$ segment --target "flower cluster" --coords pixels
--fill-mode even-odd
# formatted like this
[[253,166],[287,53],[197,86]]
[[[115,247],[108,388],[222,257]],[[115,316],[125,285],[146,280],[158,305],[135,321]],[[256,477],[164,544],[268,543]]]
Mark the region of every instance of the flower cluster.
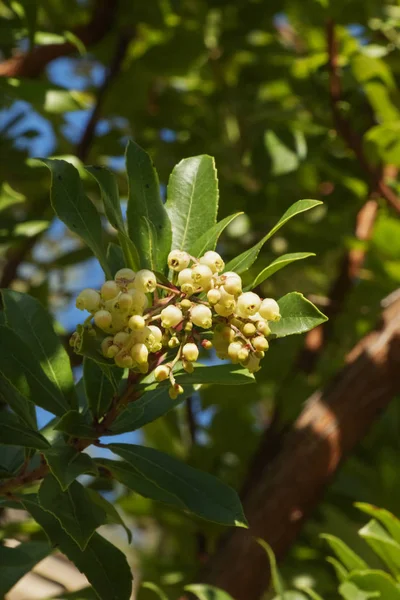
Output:
[[[91,313],[84,324],[91,328],[92,319],[96,326],[106,334],[101,344],[101,351],[105,357],[113,359],[117,366],[147,373],[150,367],[154,370],[156,381],[171,380],[170,395],[175,399],[183,390],[174,378],[173,369],[179,361],[187,372],[191,373],[198,358],[200,348],[209,349],[214,346],[217,356],[242,365],[252,372],[256,372],[268,346],[269,327],[268,322],[280,319],[278,302],[270,298],[262,299],[253,292],[242,292],[242,279],[236,272],[224,272],[225,265],[220,255],[212,250],[197,259],[183,251],[175,250],[168,255],[168,265],[172,274],[171,280],[160,282],[152,271],[145,269],[136,272],[126,267],[116,273],[114,280],[105,282],[100,290],[85,289],[77,297],[76,306]],[[173,359],[166,362],[167,356],[174,348],[176,352]],[[71,343],[76,344],[76,334]]]

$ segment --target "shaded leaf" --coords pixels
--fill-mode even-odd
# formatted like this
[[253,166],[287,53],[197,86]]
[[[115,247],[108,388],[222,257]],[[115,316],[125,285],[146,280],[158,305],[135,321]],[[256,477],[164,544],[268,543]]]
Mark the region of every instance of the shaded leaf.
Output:
[[55,430],[64,432],[71,436],[86,439],[96,439],[99,437],[88,415],[85,415],[76,410],[74,410],[66,413],[57,423],[54,428]]
[[114,505],[107,501],[103,496],[93,489],[87,488],[86,491],[90,498],[93,503],[98,505],[105,511],[107,519],[107,523],[121,525],[124,529],[127,535],[129,544],[132,542],[132,534],[131,530],[127,527],[123,520],[121,516],[114,506]]
[[192,256],[199,257],[203,255],[207,251],[211,250],[215,250],[218,240],[221,234],[228,225],[237,217],[244,212],[239,212],[225,218],[217,223],[195,241],[194,242],[189,251]]
[[59,338],[54,331],[50,317],[39,301],[29,295],[9,290],[2,290],[2,294],[7,323],[9,327],[23,339],[31,349],[49,379],[59,391],[68,401],[71,406],[77,405],[72,372],[68,355]]
[[108,279],[110,279],[111,275],[107,261],[106,253],[103,241],[103,234],[100,216],[92,202],[85,195],[78,171],[68,162],[56,159],[40,159],[51,170],[51,202],[57,216],[66,224],[69,229],[81,237],[90,248],[99,261]]
[[392,513],[385,509],[379,508],[375,506],[370,504],[357,502],[355,505],[358,509],[380,521],[384,525],[396,542],[400,544],[400,521]]
[[88,454],[78,451],[70,445],[61,444],[53,446],[44,453],[47,462],[51,472],[55,477],[63,490],[66,490],[73,481],[80,475],[87,473],[96,475],[98,472],[95,462]]
[[300,253],[290,253],[280,256],[264,269],[260,272],[254,280],[251,285],[247,286],[246,290],[250,290],[253,289],[267,279],[272,275],[280,270],[286,266],[296,261],[304,259],[316,255],[313,253]]
[[99,534],[94,533],[83,552],[77,545],[64,531],[56,518],[48,512],[42,509],[35,497],[25,498],[23,503],[26,509],[41,526],[52,544],[59,547],[62,552],[83,572],[101,600],[130,600],[132,585],[132,574],[124,554]]
[[276,600],[284,600],[285,596],[285,592],[283,582],[279,572],[277,566],[275,555],[272,549],[266,541],[258,537],[257,541],[260,546],[264,549],[267,554],[269,560],[271,572],[272,583],[275,591],[278,595]]
[[377,520],[373,519],[369,523],[359,530],[359,534],[371,547],[395,576],[400,575],[400,546],[387,532]]
[[367,568],[367,565],[363,559],[362,559],[350,548],[341,540],[333,535],[327,534],[322,534],[321,537],[323,539],[327,542],[337,557],[349,571],[356,570],[362,570]]
[[240,502],[236,492],[213,476],[195,469],[162,452],[150,448],[127,444],[109,444],[109,449],[123,458],[125,461],[115,461],[104,459],[99,459],[99,463],[107,468],[122,483],[142,495],[186,509],[205,519],[227,525],[246,526],[246,522]]
[[95,530],[106,522],[106,511],[97,503],[93,503],[89,495],[83,486],[76,481],[72,482],[68,489],[64,491],[60,486],[56,478],[50,474],[45,477],[39,489],[38,496],[41,507],[56,517],[62,527],[71,538],[84,550]]
[[35,565],[49,555],[51,548],[47,542],[31,541],[27,541],[14,548],[0,546],[0,598],[4,598],[9,591],[23,576],[31,571]]
[[[110,378],[110,374],[107,375],[101,366],[85,356],[83,366],[83,373],[85,389],[90,409],[94,417],[98,418],[104,415],[111,403],[114,394],[116,390],[116,386],[121,378],[123,373],[123,369],[108,369],[115,376],[115,385]],[[106,369],[108,368],[104,365],[102,366]]]
[[168,197],[166,206],[172,225],[172,249],[177,249],[189,251],[195,242],[212,227],[215,225],[218,207],[218,186],[217,175],[213,157],[202,155],[183,160],[175,166],[171,174],[168,185]]
[[400,588],[393,578],[383,571],[379,570],[365,570],[363,571],[356,571],[349,574],[348,581],[364,592],[370,594],[365,598],[371,598],[375,597],[384,600],[400,600]]
[[278,302],[280,309],[281,319],[276,322],[269,322],[270,330],[274,337],[281,338],[290,335],[303,333],[312,329],[328,320],[326,316],[313,304],[301,294],[297,292],[292,292],[279,299]]
[[234,271],[240,274],[248,269],[256,260],[261,249],[267,240],[271,238],[277,231],[293,217],[299,214],[309,210],[323,203],[321,202],[322,201],[305,199],[306,200],[300,200],[292,205],[284,214],[274,227],[255,245],[230,261],[226,266],[225,271]]
[[29,428],[25,425],[13,414],[5,410],[0,410],[0,444],[21,446],[40,450],[48,448],[49,444],[45,438],[41,434],[34,430]]

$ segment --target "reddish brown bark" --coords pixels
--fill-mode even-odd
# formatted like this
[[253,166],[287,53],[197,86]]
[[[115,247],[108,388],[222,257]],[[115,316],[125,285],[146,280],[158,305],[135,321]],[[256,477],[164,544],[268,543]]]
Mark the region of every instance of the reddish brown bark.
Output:
[[244,510],[250,524],[249,531],[237,529],[224,541],[216,555],[212,558],[202,579],[227,591],[237,600],[258,600],[268,584],[270,576],[267,557],[256,543],[253,537],[261,537],[269,543],[279,559],[283,557],[295,540],[302,525],[318,503],[324,490],[344,458],[352,451],[396,393],[400,392],[400,297],[384,310],[379,326],[359,342],[348,356],[346,366],[326,389],[315,393],[307,402],[301,414],[283,441],[282,447],[275,459],[260,468],[244,499]]

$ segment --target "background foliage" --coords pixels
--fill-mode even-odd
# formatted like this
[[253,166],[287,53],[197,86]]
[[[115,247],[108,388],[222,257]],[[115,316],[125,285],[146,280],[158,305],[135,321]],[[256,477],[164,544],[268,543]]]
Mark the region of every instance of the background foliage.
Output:
[[[31,157],[66,156],[78,167],[90,197],[101,207],[96,181],[82,167],[83,163],[110,166],[117,174],[121,195],[128,196],[122,156],[128,136],[149,151],[157,168],[163,190],[173,166],[182,158],[205,153],[215,156],[220,186],[220,218],[244,211],[225,231],[219,248],[228,260],[260,240],[290,205],[300,198],[319,198],[325,204],[292,221],[263,247],[251,278],[283,252],[309,251],[317,255],[286,268],[260,285],[261,294],[279,297],[297,288],[332,317],[321,338],[292,337],[279,342],[268,356],[251,394],[244,395],[241,386],[231,387],[228,395],[211,386],[194,397],[186,412],[173,413],[143,428],[144,441],[217,476],[237,489],[251,485],[257,477],[257,465],[251,460],[267,429],[270,442],[262,461],[270,462],[282,446],[282,432],[290,428],[310,394],[327,383],[343,365],[347,353],[373,326],[382,308],[380,302],[400,285],[400,232],[397,170],[400,166],[399,127],[399,39],[400,7],[397,2],[306,0],[262,2],[160,1],[154,3],[43,1],[37,2],[1,2],[1,128],[0,195],[2,286],[31,293],[54,313],[60,335],[66,340],[81,316],[74,310],[74,296],[84,285],[96,285],[102,276],[90,252],[55,218],[49,202],[47,169]],[[331,567],[324,560],[326,546],[318,537],[319,532],[336,533],[363,555],[368,552],[354,534],[364,520],[351,504],[356,500],[376,504],[398,513],[400,490],[397,474],[399,415],[395,400],[352,453],[335,478],[282,565],[282,573],[291,584],[306,576],[325,599],[337,598],[337,584]],[[197,578],[198,568],[213,553],[221,530],[124,491],[105,490],[129,519],[136,540],[133,562],[141,568],[143,579],[158,582],[171,598],[178,597],[185,583]],[[6,521],[3,536],[27,536],[38,545],[43,534],[29,525]],[[155,593],[146,588],[140,592],[144,598]],[[77,377],[82,367],[74,357]]]

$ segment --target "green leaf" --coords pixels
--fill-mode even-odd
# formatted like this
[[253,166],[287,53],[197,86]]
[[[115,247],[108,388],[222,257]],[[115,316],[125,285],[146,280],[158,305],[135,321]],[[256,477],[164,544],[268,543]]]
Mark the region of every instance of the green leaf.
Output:
[[28,541],[14,548],[0,546],[0,598],[4,598],[9,591],[23,576],[31,571],[35,565],[49,555],[51,549],[48,542]]
[[251,285],[247,286],[246,290],[250,290],[253,289],[267,279],[272,275],[286,266],[296,261],[304,259],[316,255],[313,253],[302,253],[291,253],[280,256],[264,269],[260,272],[254,280]]
[[361,590],[354,584],[350,582],[346,581],[339,587],[339,592],[344,599],[345,600],[369,600],[372,598],[380,598],[379,592],[365,592]]
[[184,392],[176,400],[172,400],[169,396],[168,387],[159,387],[147,392],[136,401],[128,405],[112,424],[107,435],[113,435],[137,430],[138,429],[162,416],[177,406],[184,400],[193,393],[193,386],[184,386]]
[[99,534],[94,533],[83,552],[77,545],[64,531],[55,517],[41,508],[35,497],[24,499],[23,503],[26,509],[41,526],[44,530],[53,546],[57,546],[77,567],[85,575],[101,600],[130,600],[132,588],[132,574],[124,554]]
[[396,542],[400,544],[400,521],[392,513],[385,509],[379,508],[373,505],[359,502],[354,504],[358,509],[380,521],[384,525]]
[[44,479],[41,485],[38,493],[38,497],[41,507],[56,517],[65,531],[79,546],[84,551],[91,537],[98,527],[106,523],[106,511],[96,503],[92,502],[90,496],[82,485],[76,481],[72,482],[66,491],[62,490],[57,480],[53,475],[49,474]]
[[248,269],[256,260],[261,249],[268,239],[269,239],[285,224],[293,217],[299,214],[309,210],[323,203],[321,202],[322,201],[305,199],[306,200],[300,200],[295,203],[288,209],[277,223],[258,243],[235,258],[228,263],[225,268],[226,271],[234,271],[240,274]]
[[[109,407],[116,390],[116,386],[110,379],[110,373],[108,376],[99,364],[85,356],[83,366],[83,375],[86,394],[91,412],[95,418],[99,418],[105,414]],[[123,374],[123,369],[109,369],[115,376],[117,385]],[[102,365],[107,369],[106,365]]]
[[99,437],[88,415],[85,415],[76,410],[74,410],[66,413],[57,423],[54,428],[55,430],[64,432],[71,436],[86,439],[96,439]]
[[[61,415],[69,410],[69,404],[60,390],[47,376],[42,369],[36,357],[28,346],[14,331],[7,327],[0,326],[0,338],[2,342],[0,346],[0,374],[18,395],[54,414]],[[21,416],[16,407],[15,411]]]
[[400,574],[400,546],[387,532],[377,520],[373,519],[359,531],[359,535],[366,541],[387,566],[396,577]]
[[[130,139],[126,151],[126,166],[129,189],[127,219],[129,236],[137,249],[139,254],[141,267],[155,269],[164,270],[168,254],[171,248],[171,225],[166,211],[160,196],[158,176],[150,157],[143,149]],[[149,248],[149,244],[155,248],[154,254],[156,258],[153,263],[153,252]]]
[[122,518],[114,506],[114,505],[109,502],[100,494],[95,490],[88,488],[87,487],[86,491],[90,498],[93,503],[98,505],[105,511],[107,519],[107,523],[120,525],[124,528],[128,538],[128,542],[131,543],[132,541],[132,534],[131,530],[127,527]]
[[269,322],[269,326],[273,335],[278,338],[285,337],[289,335],[304,333],[312,329],[328,320],[326,316],[313,304],[301,294],[297,292],[292,292],[281,298],[278,302],[280,309],[281,319],[276,322]]
[[39,301],[29,295],[9,290],[2,290],[3,303],[8,326],[23,339],[31,349],[47,376],[72,407],[76,406],[76,398],[72,372],[68,355],[59,338],[54,331],[50,317]]
[[9,445],[15,445],[42,450],[48,448],[49,444],[45,438],[41,434],[34,430],[29,428],[25,425],[13,414],[4,409],[0,411],[0,444]]
[[87,473],[98,475],[98,470],[93,460],[88,454],[78,451],[70,445],[60,444],[52,447],[44,452],[45,458],[51,472],[55,477],[63,490],[66,490],[75,479],[80,475]]
[[107,260],[105,248],[103,242],[103,234],[100,216],[92,202],[85,195],[78,171],[67,161],[53,159],[40,159],[51,170],[51,203],[56,214],[69,228],[73,232],[81,237],[90,248],[98,259],[106,275],[107,279],[111,279],[111,275]]
[[122,457],[125,461],[115,461],[104,459],[99,459],[98,463],[109,469],[116,479],[141,495],[170,504],[189,511],[205,519],[227,525],[246,526],[246,522],[240,502],[236,492],[213,476],[195,469],[162,452],[150,448],[127,444],[109,444],[108,449]]
[[[123,255],[125,259],[122,266],[128,266],[135,270],[140,269],[140,258],[137,250],[134,244],[127,236],[121,208],[117,183],[115,176],[112,172],[105,168],[93,166],[91,167],[86,167],[86,169],[96,180],[99,185],[106,215],[110,223],[117,231]],[[115,269],[112,274],[114,274],[118,269]],[[108,263],[112,266],[113,263]]]
[[[247,369],[239,365],[228,363],[213,365],[206,365],[199,363],[194,363],[194,372],[189,374],[181,367],[179,362],[175,371],[174,369],[174,376],[180,384],[209,384],[232,385],[250,384],[255,383],[254,375],[250,373]],[[146,391],[156,388],[168,386],[168,382],[159,383],[155,382],[154,373],[152,373],[141,383],[146,385]]]
[[267,554],[269,560],[271,572],[271,577],[273,586],[275,591],[278,595],[276,600],[284,600],[285,594],[284,586],[279,572],[277,566],[275,555],[272,549],[266,541],[258,537],[257,539],[258,544],[264,549]]
[[76,330],[79,336],[79,340],[74,347],[74,351],[79,354],[92,359],[94,361],[111,367],[116,365],[114,361],[105,357],[101,351],[101,343],[107,335],[94,325],[90,331],[82,325],[78,325]]
[[356,570],[362,570],[367,568],[368,566],[363,559],[362,559],[350,548],[341,540],[333,535],[327,534],[322,534],[320,537],[326,541],[337,557],[349,571]]
[[114,275],[118,270],[127,266],[126,263],[123,251],[120,245],[110,242],[107,247],[107,259],[112,275]]
[[244,212],[239,212],[229,216],[215,224],[207,231],[196,240],[194,242],[189,251],[192,256],[199,257],[203,255],[207,251],[211,250],[215,250],[216,245],[219,238],[221,234],[228,225],[236,218]]
[[27,426],[34,429],[37,429],[37,425],[35,405],[21,394],[17,388],[6,378],[1,366],[1,357],[0,359],[0,398],[4,404],[8,404]]
[[302,589],[311,599],[312,600],[325,600],[319,594],[312,589],[307,587],[302,587]]
[[217,588],[213,586],[202,584],[193,584],[185,586],[184,590],[190,592],[194,595],[200,600],[234,600],[231,596],[224,591]]
[[168,198],[166,206],[172,225],[172,248],[189,251],[193,244],[215,224],[218,210],[218,187],[217,174],[213,157],[201,155],[185,159],[176,165],[171,174],[168,185]]
[[148,582],[142,582],[141,587],[141,588],[150,590],[156,594],[160,600],[168,600],[168,598],[164,592],[156,585],[154,583]]
[[348,582],[353,583],[356,587],[364,592],[370,594],[365,598],[371,598],[375,597],[384,600],[400,600],[400,588],[393,578],[383,571],[381,570],[363,570],[349,573]]
[[298,169],[300,164],[301,160],[305,158],[307,150],[304,134],[298,130],[290,131],[286,137],[279,137],[273,130],[269,129],[264,132],[264,141],[266,149],[270,156],[271,160],[271,175],[278,176],[289,173]]
[[333,557],[328,557],[327,556],[326,561],[333,566],[337,579],[341,582],[345,581],[348,575],[348,570],[344,567],[342,563],[335,558]]
[[25,459],[25,455],[24,451],[22,447],[12,446],[0,446],[0,479],[7,479],[14,476],[18,470],[22,467]]

